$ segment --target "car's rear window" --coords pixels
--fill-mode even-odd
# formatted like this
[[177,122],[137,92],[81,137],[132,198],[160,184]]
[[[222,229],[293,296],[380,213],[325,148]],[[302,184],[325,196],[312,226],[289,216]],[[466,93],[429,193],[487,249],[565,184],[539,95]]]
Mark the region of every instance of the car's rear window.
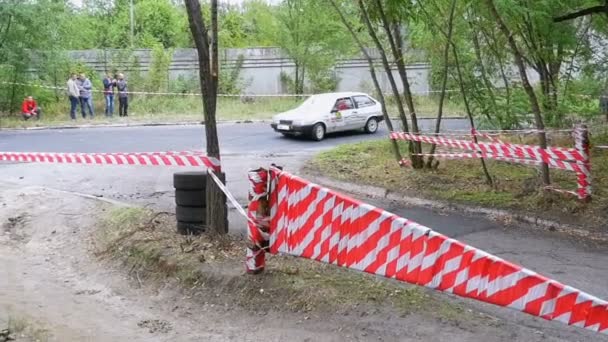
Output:
[[357,108],[367,107],[372,106],[376,104],[375,101],[370,98],[366,96],[354,96],[353,98],[357,106]]

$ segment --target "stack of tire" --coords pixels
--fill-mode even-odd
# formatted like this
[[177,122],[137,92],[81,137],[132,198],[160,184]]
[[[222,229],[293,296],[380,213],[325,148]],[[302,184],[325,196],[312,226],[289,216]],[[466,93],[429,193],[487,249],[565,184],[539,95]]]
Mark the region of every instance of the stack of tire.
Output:
[[205,231],[206,221],[206,192],[207,172],[180,172],[174,174],[173,183],[175,190],[176,213],[177,223],[177,230],[179,234],[186,235],[198,235]]

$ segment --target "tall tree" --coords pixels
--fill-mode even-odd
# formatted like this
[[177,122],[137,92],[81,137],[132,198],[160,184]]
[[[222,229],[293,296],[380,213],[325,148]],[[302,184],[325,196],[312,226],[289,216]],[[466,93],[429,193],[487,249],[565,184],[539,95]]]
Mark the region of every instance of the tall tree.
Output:
[[[402,22],[408,13],[404,5],[408,5],[406,1],[387,1],[387,12],[384,8],[383,0],[375,0],[375,5],[381,25],[384,29],[384,33],[389,43],[390,49],[400,77],[402,85],[404,98],[410,115],[411,123],[411,129],[413,133],[419,133],[418,121],[406,67],[403,44],[403,38],[401,33],[403,28]],[[414,150],[416,154],[422,153],[421,142],[413,142]],[[421,168],[423,163],[422,157],[416,158],[416,167]]]
[[[471,107],[469,101],[464,79],[457,46],[452,39],[452,34],[447,32],[438,24],[434,20],[434,19],[426,9],[423,3],[419,4],[421,10],[426,16],[427,21],[435,26],[438,31],[446,38],[453,55],[457,78],[458,83],[465,108],[469,121],[472,130],[475,130],[475,124]],[[484,158],[480,158],[480,161],[487,185],[493,186],[493,181],[490,175]],[[450,5],[450,17],[453,17],[456,6],[456,0],[451,0]],[[478,139],[476,135],[472,136],[474,142],[477,143]]]
[[[199,68],[199,76],[201,87],[205,121],[206,144],[207,156],[220,159],[220,150],[217,129],[216,114],[219,72],[218,49],[218,0],[211,0],[211,33],[207,28],[201,12],[201,6],[198,0],[185,0],[191,32],[198,52]],[[224,194],[214,182],[211,177],[207,177],[207,224],[217,232],[223,234],[228,233],[226,198]]]
[[[528,96],[532,111],[538,131],[539,144],[541,148],[546,149],[547,147],[547,142],[543,117],[538,99],[530,82],[526,70],[526,65],[521,51],[516,41],[512,32],[505,23],[502,17],[499,13],[495,5],[493,0],[484,0],[486,5],[489,10],[491,16],[493,17],[501,31],[506,38],[520,75],[521,81],[525,91]],[[541,166],[541,176],[544,185],[550,185],[550,176],[548,164],[543,162]]]
[[[383,67],[391,88],[394,100],[395,100],[404,131],[409,132],[409,127],[404,108],[404,104],[395,79],[392,66],[388,58],[386,50],[380,39],[378,30],[377,30],[372,22],[369,11],[363,0],[358,0],[358,7],[362,18],[368,33],[376,48],[380,56]],[[410,141],[408,142],[410,149],[410,158],[412,166],[417,169],[424,167],[423,157],[421,155],[420,143]]]
[[[267,20],[259,23],[275,45],[279,47],[294,61],[293,90],[296,94],[304,93],[307,80],[314,81],[324,77],[339,59],[350,54],[354,50],[348,38],[348,33],[340,23],[340,19],[325,0],[285,0],[272,11],[276,20]],[[322,90],[332,90],[330,89],[318,89]]]
[[595,6],[585,8],[569,13],[559,16],[555,17],[554,20],[556,22],[561,22],[575,19],[584,16],[595,14],[605,14],[608,18],[608,0],[599,0],[597,1],[602,3],[602,4]]
[[[378,80],[373,58],[370,55],[362,41],[359,38],[352,24],[347,19],[343,12],[338,5],[335,0],[330,0],[330,3],[338,14],[341,21],[348,30],[367,62],[370,70],[370,74],[380,102],[381,104],[383,116],[388,129],[394,131],[390,116],[387,111],[385,97],[383,93],[383,90]],[[402,159],[398,144],[396,140],[391,140],[393,151],[397,162],[401,163]]]

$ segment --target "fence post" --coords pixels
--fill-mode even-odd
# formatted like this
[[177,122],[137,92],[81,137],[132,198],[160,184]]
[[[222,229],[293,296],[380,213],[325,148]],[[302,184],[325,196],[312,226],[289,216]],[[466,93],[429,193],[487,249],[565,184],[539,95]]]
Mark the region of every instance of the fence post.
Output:
[[591,173],[590,150],[590,144],[589,140],[588,129],[586,125],[576,125],[574,129],[575,148],[584,156],[584,160],[576,162],[583,172],[577,172],[578,194],[578,198],[585,203],[591,201]]
[[246,257],[246,265],[247,273],[256,274],[263,272],[265,267],[265,254],[269,241],[269,227],[270,223],[269,218],[270,214],[268,196],[268,171],[262,168],[255,170],[251,170],[247,173],[250,184],[249,190],[248,225],[248,241]]

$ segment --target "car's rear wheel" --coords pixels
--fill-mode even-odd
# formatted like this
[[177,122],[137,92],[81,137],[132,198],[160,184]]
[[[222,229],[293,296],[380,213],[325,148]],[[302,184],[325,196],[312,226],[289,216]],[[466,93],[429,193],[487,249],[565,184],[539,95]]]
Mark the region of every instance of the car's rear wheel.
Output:
[[378,121],[376,118],[372,117],[366,122],[365,128],[364,128],[366,133],[371,134],[376,133],[378,129]]
[[320,141],[324,139],[326,132],[324,124],[320,123],[318,123],[313,126],[311,134],[311,138],[316,141]]

